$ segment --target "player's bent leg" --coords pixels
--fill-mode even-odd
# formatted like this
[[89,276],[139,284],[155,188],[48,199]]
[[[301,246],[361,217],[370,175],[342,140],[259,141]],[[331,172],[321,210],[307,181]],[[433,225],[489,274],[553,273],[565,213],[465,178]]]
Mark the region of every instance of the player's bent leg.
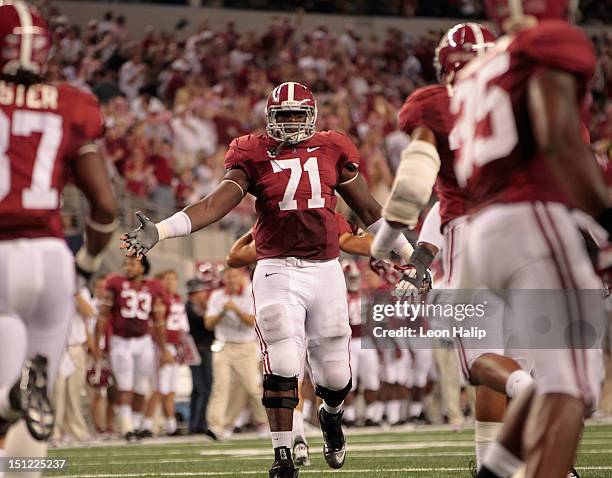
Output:
[[319,407],[318,416],[323,436],[324,444],[323,450],[325,460],[330,467],[336,469],[342,467],[345,461],[346,453],[346,442],[342,428],[342,405],[344,400],[352,388],[352,381],[349,376],[348,383],[341,390],[333,390],[324,386],[316,385],[315,393],[323,400],[323,404]]

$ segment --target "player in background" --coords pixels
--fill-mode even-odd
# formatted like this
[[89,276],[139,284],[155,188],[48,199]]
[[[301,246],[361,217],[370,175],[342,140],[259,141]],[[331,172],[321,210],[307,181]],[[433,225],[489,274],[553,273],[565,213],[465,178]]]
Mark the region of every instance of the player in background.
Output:
[[[460,146],[454,170],[469,199],[471,217],[465,231],[462,277],[458,287],[469,288],[475,284],[504,290],[513,321],[522,324],[512,330],[518,345],[535,368],[535,386],[512,402],[496,443],[488,448],[478,477],[510,477],[525,459],[528,477],[564,478],[573,463],[585,416],[596,406],[602,377],[600,337],[594,336],[589,344],[568,325],[575,321],[598,330],[603,322],[603,300],[598,290],[601,286],[586,251],[585,244],[571,210],[575,208],[591,216],[592,230],[607,236],[612,228],[612,214],[603,175],[582,135],[581,106],[596,64],[593,46],[584,32],[568,23],[572,2],[564,0],[487,0],[487,14],[506,33],[487,56],[475,59],[460,72],[451,104],[456,124],[452,134]],[[551,333],[565,334],[566,345],[556,338],[559,348],[544,349],[531,345],[536,336],[528,325],[541,317],[554,317]],[[530,300],[527,292],[540,289],[558,290],[558,296],[540,292],[537,301]],[[594,291],[587,298],[586,289]]]
[[[417,247],[409,263],[413,267],[404,273],[406,279],[402,285],[413,288],[421,284],[433,259],[440,249],[444,249],[443,264],[445,275],[441,288],[454,290],[461,275],[461,258],[467,207],[466,196],[457,183],[454,171],[454,151],[457,147],[456,139],[451,136],[453,124],[449,111],[450,102],[454,92],[453,86],[458,74],[471,59],[482,56],[493,46],[494,36],[483,24],[463,23],[454,26],[443,36],[436,51],[434,60],[440,84],[417,89],[409,96],[398,115],[399,128],[411,136],[411,143],[405,151],[389,198],[382,214],[393,226],[413,227],[433,188],[440,201],[429,212],[417,242]],[[475,413],[475,434],[477,462],[481,462],[485,449],[493,442],[500,427],[506,407],[506,395],[513,399],[533,381],[513,358],[504,357],[504,349],[483,349],[476,340],[461,339],[456,346],[465,379],[477,387]],[[487,317],[487,328],[490,334],[497,333],[501,338],[503,329],[503,314]],[[387,252],[377,250],[388,232],[392,238],[397,231],[387,225],[378,235],[373,245],[373,255]]]
[[145,414],[139,434],[142,439],[152,437],[153,421],[155,414],[160,403],[166,420],[166,435],[171,436],[177,436],[178,432],[175,414],[175,395],[177,390],[179,367],[181,360],[179,352],[181,347],[181,336],[189,332],[189,325],[183,300],[177,292],[178,286],[178,278],[175,270],[169,270],[159,273],[157,277],[161,282],[167,295],[169,304],[166,319],[166,348],[172,357],[172,361],[168,363],[161,363],[161,357],[156,357],[155,370],[153,375],[154,391],[148,401]]
[[[165,318],[169,308],[165,291],[158,281],[145,279],[151,267],[146,259],[140,261],[131,257],[126,257],[123,264],[124,276],[115,275],[107,278],[106,283],[107,297],[101,303],[100,313],[96,329],[95,343],[99,343],[109,321],[112,332],[110,338],[109,349],[110,361],[118,392],[119,424],[120,432],[128,442],[139,439],[138,431],[141,425],[145,404],[145,397],[149,392],[156,354],[152,340],[152,335],[162,364],[173,363],[173,357],[166,348]],[[101,357],[101,352],[97,349],[94,354],[97,358]]]
[[[225,162],[227,172],[217,188],[205,198],[156,225],[140,214],[141,227],[123,237],[128,254],[139,256],[147,253],[160,239],[188,235],[217,221],[238,205],[248,191],[256,197],[257,226],[254,232],[258,262],[253,281],[258,331],[264,359],[264,402],[271,428],[275,460],[269,474],[271,478],[294,477],[298,475],[291,456],[293,410],[298,402],[297,384],[305,352],[312,368],[318,396],[324,400],[318,414],[324,440],[324,456],[329,466],[335,469],[343,466],[345,458],[345,439],[341,426],[343,401],[352,387],[348,348],[350,332],[347,314],[346,288],[339,260],[338,232],[335,216],[336,192],[340,194],[373,233],[380,227],[380,206],[369,193],[364,179],[359,173],[360,154],[348,137],[335,131],[315,132],[317,110],[315,98],[308,88],[296,82],[286,82],[277,86],[269,95],[266,108],[267,134],[243,136],[232,141]],[[396,249],[406,259],[413,249],[403,235],[396,244]]]
[[[60,211],[60,196],[67,177],[70,173],[89,202],[90,215],[86,222],[85,243],[76,256],[77,268],[89,275],[99,267],[104,249],[116,227],[116,202],[111,190],[104,161],[93,142],[103,134],[103,123],[96,98],[65,84],[52,84],[45,81],[45,66],[50,44],[48,27],[37,9],[22,1],[5,1],[0,4],[0,269],[5,272],[0,282],[0,321],[2,329],[0,336],[0,456],[8,428],[23,416],[31,435],[39,440],[47,439],[53,427],[53,414],[49,400],[49,389],[55,381],[59,363],[66,343],[74,293],[74,260],[63,238]],[[44,456],[47,445],[34,446],[24,427],[19,427],[6,449],[7,456]],[[25,393],[19,393],[19,376],[28,377]]]
[[[340,249],[347,254],[369,256],[373,236],[360,230],[346,220],[342,214],[335,212],[338,231],[338,238]],[[309,450],[304,429],[304,408],[305,402],[302,395],[302,380],[304,376],[304,363],[298,383],[298,397],[299,401],[293,413],[293,455],[296,466],[310,466]],[[226,261],[229,266],[237,268],[251,266],[257,262],[257,257],[255,241],[251,230],[237,240],[230,250]],[[347,403],[344,418],[345,422],[350,416],[350,410]],[[351,297],[349,293],[349,321],[351,321]],[[355,374],[355,367],[351,361],[351,369]],[[352,352],[351,359],[356,355]],[[351,399],[347,397],[347,401]]]
[[[349,321],[351,329],[351,340],[350,344],[351,354],[351,368],[354,378],[352,389],[346,400],[344,419],[348,425],[355,425],[357,417],[354,401],[358,386],[361,385],[364,391],[364,398],[366,406],[365,419],[366,423],[375,423],[377,416],[377,407],[378,391],[380,387],[380,363],[378,352],[371,342],[368,347],[364,347],[366,341],[371,341],[370,337],[364,336],[362,329],[361,284],[361,274],[354,260],[344,260],[342,264],[345,277],[348,299],[348,305]],[[360,255],[369,256],[369,249]],[[371,245],[372,236],[368,236]]]

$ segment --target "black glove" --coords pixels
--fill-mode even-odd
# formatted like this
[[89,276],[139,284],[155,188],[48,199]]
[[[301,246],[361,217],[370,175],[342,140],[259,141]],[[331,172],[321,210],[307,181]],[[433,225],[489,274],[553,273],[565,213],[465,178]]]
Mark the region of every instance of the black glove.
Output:
[[398,299],[403,298],[407,295],[411,295],[417,293],[427,293],[432,287],[432,280],[429,267],[433,261],[434,257],[433,253],[423,245],[418,245],[412,254],[407,265],[402,266],[403,271],[403,275],[396,287],[394,294]]
[[156,245],[159,240],[159,234],[156,225],[145,216],[142,212],[139,211],[135,213],[141,225],[136,229],[120,237],[123,242],[123,248],[127,250],[127,255],[139,258],[145,255]]

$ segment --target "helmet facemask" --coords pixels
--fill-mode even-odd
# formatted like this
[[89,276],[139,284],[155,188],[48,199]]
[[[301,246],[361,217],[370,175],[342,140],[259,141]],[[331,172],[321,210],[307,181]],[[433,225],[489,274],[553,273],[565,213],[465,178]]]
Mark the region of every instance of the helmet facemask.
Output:
[[[316,107],[305,105],[296,104],[291,106],[270,106],[267,112],[266,119],[267,123],[266,128],[267,134],[273,139],[290,144],[295,144],[308,139],[315,134],[315,126],[317,115]],[[293,113],[305,113],[305,120],[300,122],[278,122],[278,116],[281,113]]]

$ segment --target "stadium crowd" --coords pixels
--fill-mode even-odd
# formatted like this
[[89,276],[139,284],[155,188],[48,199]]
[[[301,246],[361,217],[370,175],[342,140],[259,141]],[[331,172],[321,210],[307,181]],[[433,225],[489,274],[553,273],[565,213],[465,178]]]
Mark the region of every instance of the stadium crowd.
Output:
[[[46,12],[53,29],[54,44],[51,55],[51,69],[54,77],[93,91],[101,101],[107,129],[103,147],[116,180],[133,196],[149,198],[164,211],[182,206],[210,192],[223,171],[223,159],[229,143],[235,136],[264,129],[264,100],[274,84],[296,78],[313,89],[319,104],[319,128],[346,131],[359,146],[364,160],[363,171],[375,196],[380,199],[386,197],[402,150],[410,139],[396,128],[396,114],[404,99],[417,87],[437,81],[433,63],[434,50],[443,31],[430,31],[424,36],[414,37],[410,32],[389,28],[384,37],[364,36],[348,25],[343,32],[329,31],[324,25],[303,34],[300,29],[302,14],[274,17],[264,34],[237,32],[233,23],[214,28],[203,19],[193,35],[184,34],[185,24],[178,24],[174,31],[147,31],[143,38],[135,39],[127,29],[125,19],[110,12],[101,19],[92,19],[83,31],[50,4],[46,4]],[[594,83],[589,125],[594,146],[599,153],[609,157],[612,153],[612,38],[610,34],[592,38],[598,50],[599,66]],[[242,211],[251,214],[252,206],[244,203]],[[249,216],[244,225],[253,223]]]

